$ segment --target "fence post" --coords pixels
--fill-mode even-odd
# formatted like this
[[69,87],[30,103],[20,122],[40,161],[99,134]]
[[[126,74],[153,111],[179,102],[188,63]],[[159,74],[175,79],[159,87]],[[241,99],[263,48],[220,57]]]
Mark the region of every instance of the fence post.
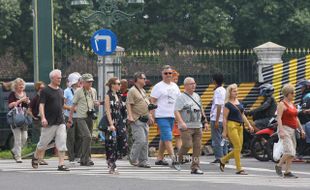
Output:
[[256,47],[253,49],[256,54],[258,58],[258,63],[257,61],[258,67],[258,82],[264,82],[264,79],[262,71],[264,67],[270,66],[276,64],[283,63],[282,58],[282,56],[286,48],[272,42],[268,42],[266,43]]

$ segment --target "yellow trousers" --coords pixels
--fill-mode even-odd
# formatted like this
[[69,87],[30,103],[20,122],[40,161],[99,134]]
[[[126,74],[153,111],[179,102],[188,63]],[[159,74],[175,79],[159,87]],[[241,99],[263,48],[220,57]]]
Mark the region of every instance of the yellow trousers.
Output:
[[230,152],[225,156],[221,158],[221,162],[224,163],[226,163],[229,159],[234,158],[237,171],[238,171],[242,170],[241,163],[240,158],[241,160],[241,153],[243,142],[243,127],[240,123],[228,120],[227,123],[227,129],[228,137],[233,146],[233,150]]

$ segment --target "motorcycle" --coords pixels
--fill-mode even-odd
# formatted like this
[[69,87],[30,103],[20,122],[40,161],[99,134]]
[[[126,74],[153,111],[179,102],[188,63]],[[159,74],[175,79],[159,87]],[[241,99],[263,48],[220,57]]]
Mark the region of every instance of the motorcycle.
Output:
[[269,121],[269,122],[266,128],[258,131],[255,134],[251,142],[251,146],[250,147],[252,156],[258,160],[261,161],[266,161],[273,160],[272,154],[273,148],[273,143],[277,141],[277,137],[276,133],[277,129],[277,124],[276,117],[272,117]]

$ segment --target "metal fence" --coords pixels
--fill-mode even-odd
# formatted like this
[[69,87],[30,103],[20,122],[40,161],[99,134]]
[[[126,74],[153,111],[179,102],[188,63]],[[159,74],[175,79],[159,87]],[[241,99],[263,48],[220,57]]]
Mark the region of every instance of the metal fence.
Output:
[[220,72],[224,75],[226,83],[238,82],[251,82],[256,80],[257,73],[256,64],[256,57],[252,51],[247,50],[243,51],[231,50],[220,51],[216,50],[210,50],[208,51],[179,51],[175,53],[161,52],[152,52],[133,52],[128,54],[123,58],[122,71],[122,76],[125,78],[129,78],[133,76],[134,72],[139,71],[143,71],[152,82],[158,82],[161,78],[160,72],[162,66],[168,64],[172,66],[180,73],[180,82],[187,76],[194,77],[197,83],[202,84],[210,83],[212,78],[212,73]]
[[[240,50],[235,49],[225,50],[215,50],[211,49],[203,50],[178,50],[172,48],[162,51],[155,50],[147,51],[137,51],[125,52],[125,56],[122,57],[122,63],[121,67],[122,74],[122,78],[131,79],[133,75],[136,71],[144,71],[152,84],[153,84],[161,80],[160,72],[162,66],[168,64],[174,67],[180,74],[180,81],[181,83],[186,76],[193,76],[199,84],[209,84],[213,73],[220,72],[224,75],[225,80],[225,84],[247,82],[256,82],[258,77],[257,70],[257,58],[252,49]],[[89,73],[93,74],[96,79],[98,72],[97,67],[97,57],[92,51],[90,47],[86,45],[89,42],[80,42],[70,37],[66,34],[58,31],[58,37],[55,37],[55,60],[56,68],[63,70],[65,76],[72,72]],[[297,58],[309,54],[310,50],[308,49],[294,49],[288,48],[283,55],[283,61],[286,62],[293,58]]]

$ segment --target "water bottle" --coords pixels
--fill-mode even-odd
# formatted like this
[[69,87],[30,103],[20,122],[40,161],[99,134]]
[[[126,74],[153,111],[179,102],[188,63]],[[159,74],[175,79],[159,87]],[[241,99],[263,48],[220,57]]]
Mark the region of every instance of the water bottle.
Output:
[[224,138],[222,138],[222,140],[220,144],[220,146],[222,146],[223,147],[226,143],[226,139]]

